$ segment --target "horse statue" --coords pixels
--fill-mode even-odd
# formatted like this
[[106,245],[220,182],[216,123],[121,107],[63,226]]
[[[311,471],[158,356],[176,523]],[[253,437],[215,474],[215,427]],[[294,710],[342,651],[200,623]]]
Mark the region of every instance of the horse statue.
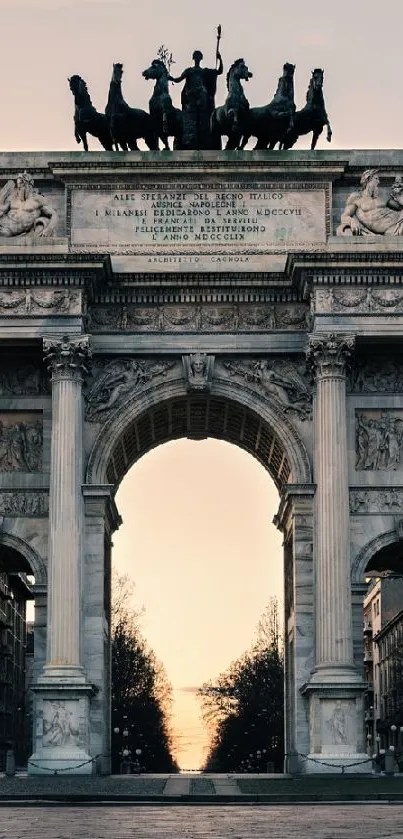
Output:
[[243,58],[239,58],[232,64],[227,74],[227,83],[228,95],[224,105],[215,109],[212,114],[211,125],[213,148],[221,149],[221,136],[228,136],[226,149],[237,149],[244,134],[245,123],[249,109],[249,103],[244,93],[241,81],[248,81],[253,75],[249,70]]
[[113,142],[117,151],[120,147],[123,151],[132,150],[138,150],[137,140],[142,138],[150,150],[158,150],[158,140],[150,114],[141,109],[131,108],[124,100],[121,89],[122,85],[123,65],[115,62],[110,84],[108,100],[105,112],[108,119]]
[[276,92],[272,100],[268,105],[249,109],[246,120],[246,126],[241,145],[242,150],[251,136],[258,138],[255,149],[273,149],[277,143],[281,143],[286,133],[292,124],[295,112],[294,91],[294,79],[295,65],[286,62],[283,67],[283,73],[279,80]]
[[332,132],[325,106],[323,92],[323,83],[324,71],[318,68],[313,70],[306,97],[306,104],[304,108],[296,112],[293,124],[285,136],[282,144],[282,148],[287,149],[291,148],[296,142],[299,136],[308,134],[312,131],[311,151],[315,149],[317,141],[322,132],[325,125],[327,125],[327,141],[331,143]]
[[78,75],[73,75],[68,80],[70,89],[73,94],[75,103],[74,123],[75,129],[75,136],[77,143],[82,142],[86,153],[88,149],[87,133],[97,138],[105,150],[112,151],[113,149],[112,139],[108,121],[105,115],[97,112],[93,105],[89,94],[87,88],[86,82]]
[[168,139],[171,135],[174,138],[173,149],[177,150],[181,148],[183,129],[183,123],[182,112],[173,106],[172,100],[169,91],[169,84],[170,76],[168,68],[161,59],[154,59],[149,67],[142,74],[146,80],[155,79],[155,84],[153,94],[149,102],[150,115],[153,122],[155,134],[160,138],[164,145],[165,150],[170,150]]

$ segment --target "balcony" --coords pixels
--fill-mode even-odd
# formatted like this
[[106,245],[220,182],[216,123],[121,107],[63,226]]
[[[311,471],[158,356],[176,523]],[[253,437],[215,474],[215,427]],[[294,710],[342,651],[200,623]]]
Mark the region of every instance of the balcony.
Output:
[[363,634],[367,636],[372,636],[373,633],[372,624],[371,622],[366,622],[364,625]]

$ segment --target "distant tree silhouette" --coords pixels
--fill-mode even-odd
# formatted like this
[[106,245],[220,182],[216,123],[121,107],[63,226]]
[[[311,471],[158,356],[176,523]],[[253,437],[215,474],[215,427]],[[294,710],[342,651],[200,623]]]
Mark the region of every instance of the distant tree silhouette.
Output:
[[122,576],[114,572],[112,582],[112,607],[111,611],[112,637],[112,772],[117,773],[125,768],[132,771],[157,772],[175,772],[179,769],[173,756],[173,740],[170,728],[170,714],[172,699],[172,690],[163,667],[149,648],[141,632],[139,624],[142,612],[130,609],[129,601],[134,587],[127,575]]
[[234,771],[266,771],[269,763],[278,771],[282,771],[284,755],[284,663],[279,637],[278,605],[276,599],[272,597],[258,625],[256,643],[215,680],[205,683],[199,692],[202,702],[203,716],[211,732],[211,744],[204,768],[207,771],[223,772]]

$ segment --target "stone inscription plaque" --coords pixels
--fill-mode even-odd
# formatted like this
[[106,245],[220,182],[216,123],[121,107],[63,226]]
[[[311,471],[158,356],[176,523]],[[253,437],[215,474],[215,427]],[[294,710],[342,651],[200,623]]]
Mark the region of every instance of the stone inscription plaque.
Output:
[[326,239],[326,214],[325,191],[323,187],[299,189],[274,184],[222,185],[206,188],[200,185],[183,184],[174,188],[162,185],[138,186],[134,188],[95,190],[77,188],[72,191],[71,222],[71,241],[73,246],[117,250],[122,249],[146,252],[157,250],[220,250],[268,252],[272,249],[296,247],[309,243],[323,243]]

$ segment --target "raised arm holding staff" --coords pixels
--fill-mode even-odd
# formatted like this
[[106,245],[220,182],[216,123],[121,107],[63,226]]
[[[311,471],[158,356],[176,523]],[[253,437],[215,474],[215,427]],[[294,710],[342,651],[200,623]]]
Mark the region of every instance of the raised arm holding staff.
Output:
[[209,149],[213,148],[210,122],[215,106],[215,96],[218,76],[223,73],[223,64],[219,48],[219,44],[221,36],[221,27],[218,27],[216,57],[217,65],[216,69],[206,68],[201,67],[202,53],[197,49],[193,54],[194,66],[185,69],[179,77],[170,77],[171,81],[178,83],[185,80],[185,84],[181,96],[183,116],[183,132],[182,149]]

